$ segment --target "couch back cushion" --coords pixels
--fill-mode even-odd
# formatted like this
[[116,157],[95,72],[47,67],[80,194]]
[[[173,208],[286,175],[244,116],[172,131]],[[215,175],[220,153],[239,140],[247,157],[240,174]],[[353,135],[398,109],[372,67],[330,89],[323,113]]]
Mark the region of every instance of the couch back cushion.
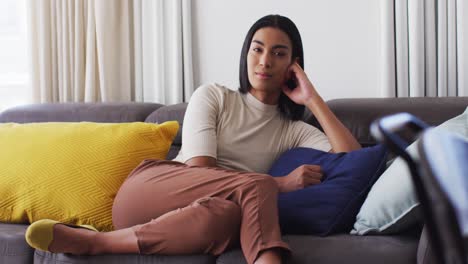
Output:
[[[364,98],[342,99],[336,99],[326,102],[330,108],[358,140],[362,146],[371,146],[376,144],[369,131],[370,124],[375,120],[384,116],[400,112],[407,112],[412,114],[429,124],[435,126],[440,124],[449,119],[462,113],[468,104],[468,97],[440,97],[436,98],[424,97],[417,97],[413,98]],[[150,115],[145,122],[163,122],[171,120],[177,120],[181,127],[174,141],[167,158],[172,159],[177,155],[182,143],[181,135],[183,124],[183,120],[187,103],[171,105],[161,107]],[[306,112],[304,119],[308,123],[312,124],[321,129],[320,125],[310,113]]]
[[126,178],[135,167],[145,159],[164,159],[178,130],[178,122],[169,122],[158,125],[140,122],[114,124],[110,123],[98,123],[82,122],[80,123],[36,123],[24,124],[10,123],[0,124],[0,168],[0,222],[21,223],[30,223],[40,219],[47,218],[74,224],[89,224],[106,231],[112,230],[112,216],[111,211],[113,200],[118,190]]
[[157,109],[163,106],[162,104],[150,103],[117,103],[108,102],[106,103],[61,103],[39,104],[34,104],[14,107],[6,110],[0,113],[0,123],[14,122],[15,123],[50,122],[80,122],[84,121],[93,122],[118,123],[125,122],[141,122],[145,120],[147,116]]
[[168,121],[178,121],[180,128],[175,138],[167,156],[167,160],[171,160],[176,157],[181,147],[182,143],[182,139],[181,134],[182,136],[183,121],[187,105],[187,103],[176,104],[172,105],[164,106],[158,109],[151,114],[146,118],[145,122],[154,123],[160,123]]
[[[412,98],[371,98],[349,99],[337,99],[326,102],[330,108],[343,123],[352,133],[363,146],[367,146],[376,144],[369,131],[370,124],[375,120],[384,116],[401,112],[406,112],[414,115],[431,126],[437,126],[449,119],[461,114],[468,105],[468,97],[416,97]],[[309,118],[307,122],[314,123],[313,118]]]

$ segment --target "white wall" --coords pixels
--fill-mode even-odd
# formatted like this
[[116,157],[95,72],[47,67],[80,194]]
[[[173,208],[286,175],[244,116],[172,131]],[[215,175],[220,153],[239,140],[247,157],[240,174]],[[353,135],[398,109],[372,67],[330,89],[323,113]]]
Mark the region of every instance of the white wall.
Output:
[[206,83],[217,82],[228,86],[236,90],[238,86],[238,73],[240,53],[244,38],[251,25],[262,16],[269,14],[278,14],[286,16],[294,21],[302,35],[305,58],[305,71],[324,99],[363,97],[381,97],[379,64],[380,60],[380,10],[379,1],[375,0],[288,0],[193,0],[194,78],[196,86]]

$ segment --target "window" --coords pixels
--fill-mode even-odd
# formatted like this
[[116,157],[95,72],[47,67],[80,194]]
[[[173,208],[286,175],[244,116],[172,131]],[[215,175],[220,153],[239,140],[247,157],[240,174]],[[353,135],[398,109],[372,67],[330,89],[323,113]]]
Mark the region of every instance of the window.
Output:
[[1,0],[0,3],[0,111],[15,105],[25,104],[31,102],[30,78],[29,63],[29,56],[27,34],[27,17],[26,0]]

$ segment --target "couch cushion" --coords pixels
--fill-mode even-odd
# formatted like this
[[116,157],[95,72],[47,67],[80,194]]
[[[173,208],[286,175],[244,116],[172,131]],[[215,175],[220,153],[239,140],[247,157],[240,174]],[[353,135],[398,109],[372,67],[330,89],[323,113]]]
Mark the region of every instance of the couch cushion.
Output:
[[0,223],[0,263],[15,264],[28,264],[33,263],[33,259],[34,249],[30,247],[26,242],[24,236],[27,225],[10,224],[4,223]]
[[437,261],[433,247],[430,244],[429,240],[428,227],[425,225],[423,230],[418,244],[417,255],[417,264],[437,264]]
[[[372,264],[376,263],[383,264],[392,264],[396,263],[403,264],[412,264],[416,263],[416,252],[418,244],[418,236],[413,235],[387,236],[370,236],[362,237],[345,234],[341,234],[326,237],[289,235],[284,237],[284,241],[288,243],[292,250],[292,260],[287,263],[298,264],[309,263],[332,264],[341,263],[354,264]],[[236,249],[223,253],[217,260],[217,264],[237,264],[246,263],[245,259],[240,249]]]
[[0,123],[12,122],[19,123],[44,122],[79,122],[83,121],[94,122],[105,122],[112,123],[127,122],[144,121],[149,114],[164,105],[153,103],[114,103],[109,102],[105,103],[62,103],[36,104],[13,107],[0,113]]
[[52,263],[59,264],[116,264],[114,263],[123,264],[199,264],[208,264],[215,263],[215,257],[210,255],[196,255],[174,256],[152,255],[139,255],[135,254],[113,255],[85,256],[75,256],[68,254],[58,254],[36,250],[34,257],[34,264],[48,264]]

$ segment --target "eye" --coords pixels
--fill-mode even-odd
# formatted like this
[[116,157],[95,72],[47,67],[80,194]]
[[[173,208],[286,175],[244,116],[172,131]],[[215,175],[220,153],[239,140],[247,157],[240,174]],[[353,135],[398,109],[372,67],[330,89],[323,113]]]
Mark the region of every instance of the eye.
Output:
[[274,55],[277,56],[282,57],[286,55],[284,52],[281,52],[277,51],[279,52],[274,52]]
[[252,50],[255,52],[261,52],[261,49],[257,47],[254,47]]

